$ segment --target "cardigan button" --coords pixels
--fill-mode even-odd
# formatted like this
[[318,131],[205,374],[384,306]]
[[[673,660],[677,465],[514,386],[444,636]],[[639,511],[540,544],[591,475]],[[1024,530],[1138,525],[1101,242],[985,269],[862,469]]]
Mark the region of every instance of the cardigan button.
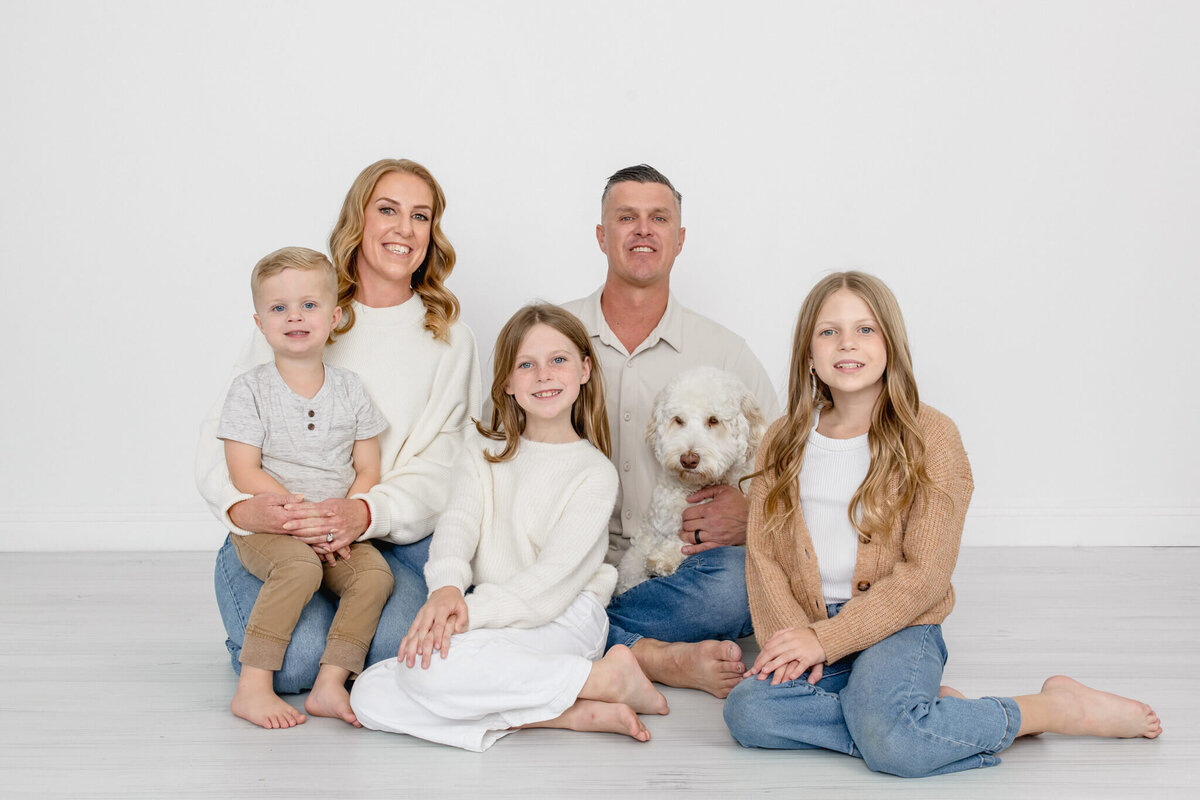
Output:
[[857,585],[857,590],[861,592],[867,591],[871,586],[870,582],[866,581],[860,581]]

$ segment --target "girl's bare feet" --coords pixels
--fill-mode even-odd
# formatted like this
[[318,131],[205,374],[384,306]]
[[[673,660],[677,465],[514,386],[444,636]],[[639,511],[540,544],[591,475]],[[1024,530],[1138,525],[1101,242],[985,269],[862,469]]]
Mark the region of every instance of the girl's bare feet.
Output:
[[939,697],[952,697],[960,699],[966,699],[965,695],[952,687],[944,685],[939,687]]
[[630,649],[623,645],[614,645],[603,658],[593,664],[591,672],[579,695],[581,699],[593,700],[608,703],[627,704],[637,713],[658,714],[667,714],[669,710],[665,697],[656,689],[644,673]]
[[649,741],[650,734],[632,707],[625,704],[580,699],[556,719],[522,726],[528,728],[546,727],[551,728],[562,728],[579,731],[606,732],[625,734],[641,742]]
[[1161,722],[1151,707],[1138,701],[1094,689],[1066,676],[1053,676],[1045,681],[1040,696],[1046,700],[1057,719],[1057,724],[1044,726],[1046,730],[1069,735],[1087,735],[1120,738],[1132,738],[1136,737],[1155,738],[1162,733]]
[[734,641],[707,640],[697,643],[669,643],[643,638],[634,643],[633,651],[646,675],[653,681],[680,688],[700,689],[722,699],[726,697],[739,682],[745,669],[740,648]]
[[340,719],[356,727],[362,727],[351,708],[349,693],[345,687],[345,682],[349,676],[349,671],[326,664],[322,667],[305,703],[305,708],[311,715]]
[[290,728],[305,722],[306,716],[276,695],[273,690],[273,671],[243,665],[236,692],[230,706],[232,713],[241,718],[268,729]]

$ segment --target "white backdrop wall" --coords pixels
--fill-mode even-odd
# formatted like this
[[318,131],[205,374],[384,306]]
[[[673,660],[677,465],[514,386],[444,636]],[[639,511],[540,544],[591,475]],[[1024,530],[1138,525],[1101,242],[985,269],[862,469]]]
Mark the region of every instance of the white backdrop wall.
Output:
[[957,419],[978,483],[965,537],[968,544],[1193,544],[1198,542],[1195,299],[1200,288],[1200,106],[1199,5],[1187,2],[643,3],[628,7],[552,2],[6,2],[0,34],[1,255],[10,338],[3,359],[0,550],[216,548],[223,535],[196,495],[191,472],[198,422],[216,399],[251,322],[246,276],[261,254],[290,243],[322,249],[345,191],[361,167],[383,156],[411,157],[433,169],[450,198],[444,225],[460,255],[452,283],[486,358],[502,320],[528,299],[568,300],[598,287],[606,267],[593,234],[604,178],[619,167],[646,161],[669,174],[683,193],[688,240],[672,277],[678,298],[745,335],[784,393],[791,327],[802,296],[825,270],[856,267],[877,273],[892,285],[906,313],[923,399]]

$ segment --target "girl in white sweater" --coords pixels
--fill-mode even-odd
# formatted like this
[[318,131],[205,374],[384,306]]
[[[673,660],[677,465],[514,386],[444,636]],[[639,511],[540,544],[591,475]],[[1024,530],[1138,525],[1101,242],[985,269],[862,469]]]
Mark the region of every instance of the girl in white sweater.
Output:
[[532,305],[519,310],[500,332],[495,351],[491,425],[479,424],[457,465],[450,501],[435,531],[425,572],[430,594],[401,643],[397,659],[378,663],[359,676],[350,698],[355,713],[364,726],[480,751],[519,727],[549,727],[622,733],[644,742],[651,738],[638,713],[667,714],[667,703],[642,672],[628,647],[614,646],[602,659],[608,626],[605,610],[616,582],[616,570],[604,563],[608,521],[618,488],[617,474],[609,461],[609,434],[600,365],[592,360],[587,332],[574,316],[553,305]]

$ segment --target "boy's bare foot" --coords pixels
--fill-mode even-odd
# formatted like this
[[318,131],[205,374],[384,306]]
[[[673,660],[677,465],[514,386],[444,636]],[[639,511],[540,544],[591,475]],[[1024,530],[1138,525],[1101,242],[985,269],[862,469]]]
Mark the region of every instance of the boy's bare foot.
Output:
[[643,672],[636,658],[627,646],[615,644],[603,658],[593,664],[592,671],[578,697],[608,703],[626,704],[638,713],[666,715],[669,711],[666,699],[653,685]]
[[642,742],[650,741],[650,733],[641,721],[633,708],[625,704],[579,699],[561,715],[555,719],[523,726],[527,728],[562,728],[579,731],[608,732],[624,734]]
[[340,719],[356,727],[362,727],[351,708],[349,693],[345,687],[345,682],[349,675],[349,671],[342,671],[337,668],[327,669],[332,666],[327,664],[322,666],[314,685],[305,702],[305,708],[311,715]]
[[1048,730],[1069,735],[1087,735],[1120,738],[1132,738],[1136,737],[1155,738],[1162,733],[1161,722],[1151,707],[1138,701],[1094,689],[1066,676],[1053,676],[1045,681],[1040,696],[1050,702],[1059,724],[1044,726]]
[[952,687],[944,685],[939,687],[939,697],[954,697],[960,699],[966,699],[965,695]]
[[653,681],[680,688],[701,689],[723,700],[739,682],[745,669],[740,648],[735,642],[708,640],[697,643],[670,643],[644,638],[635,643],[632,650],[647,677]]
[[276,695],[272,688],[273,671],[255,668],[243,665],[236,692],[230,704],[230,709],[234,715],[267,729],[289,728],[304,723],[306,716]]
[[305,710],[315,716],[338,718],[356,727],[362,727],[351,708],[348,691],[342,686],[334,688],[314,686],[305,702]]

